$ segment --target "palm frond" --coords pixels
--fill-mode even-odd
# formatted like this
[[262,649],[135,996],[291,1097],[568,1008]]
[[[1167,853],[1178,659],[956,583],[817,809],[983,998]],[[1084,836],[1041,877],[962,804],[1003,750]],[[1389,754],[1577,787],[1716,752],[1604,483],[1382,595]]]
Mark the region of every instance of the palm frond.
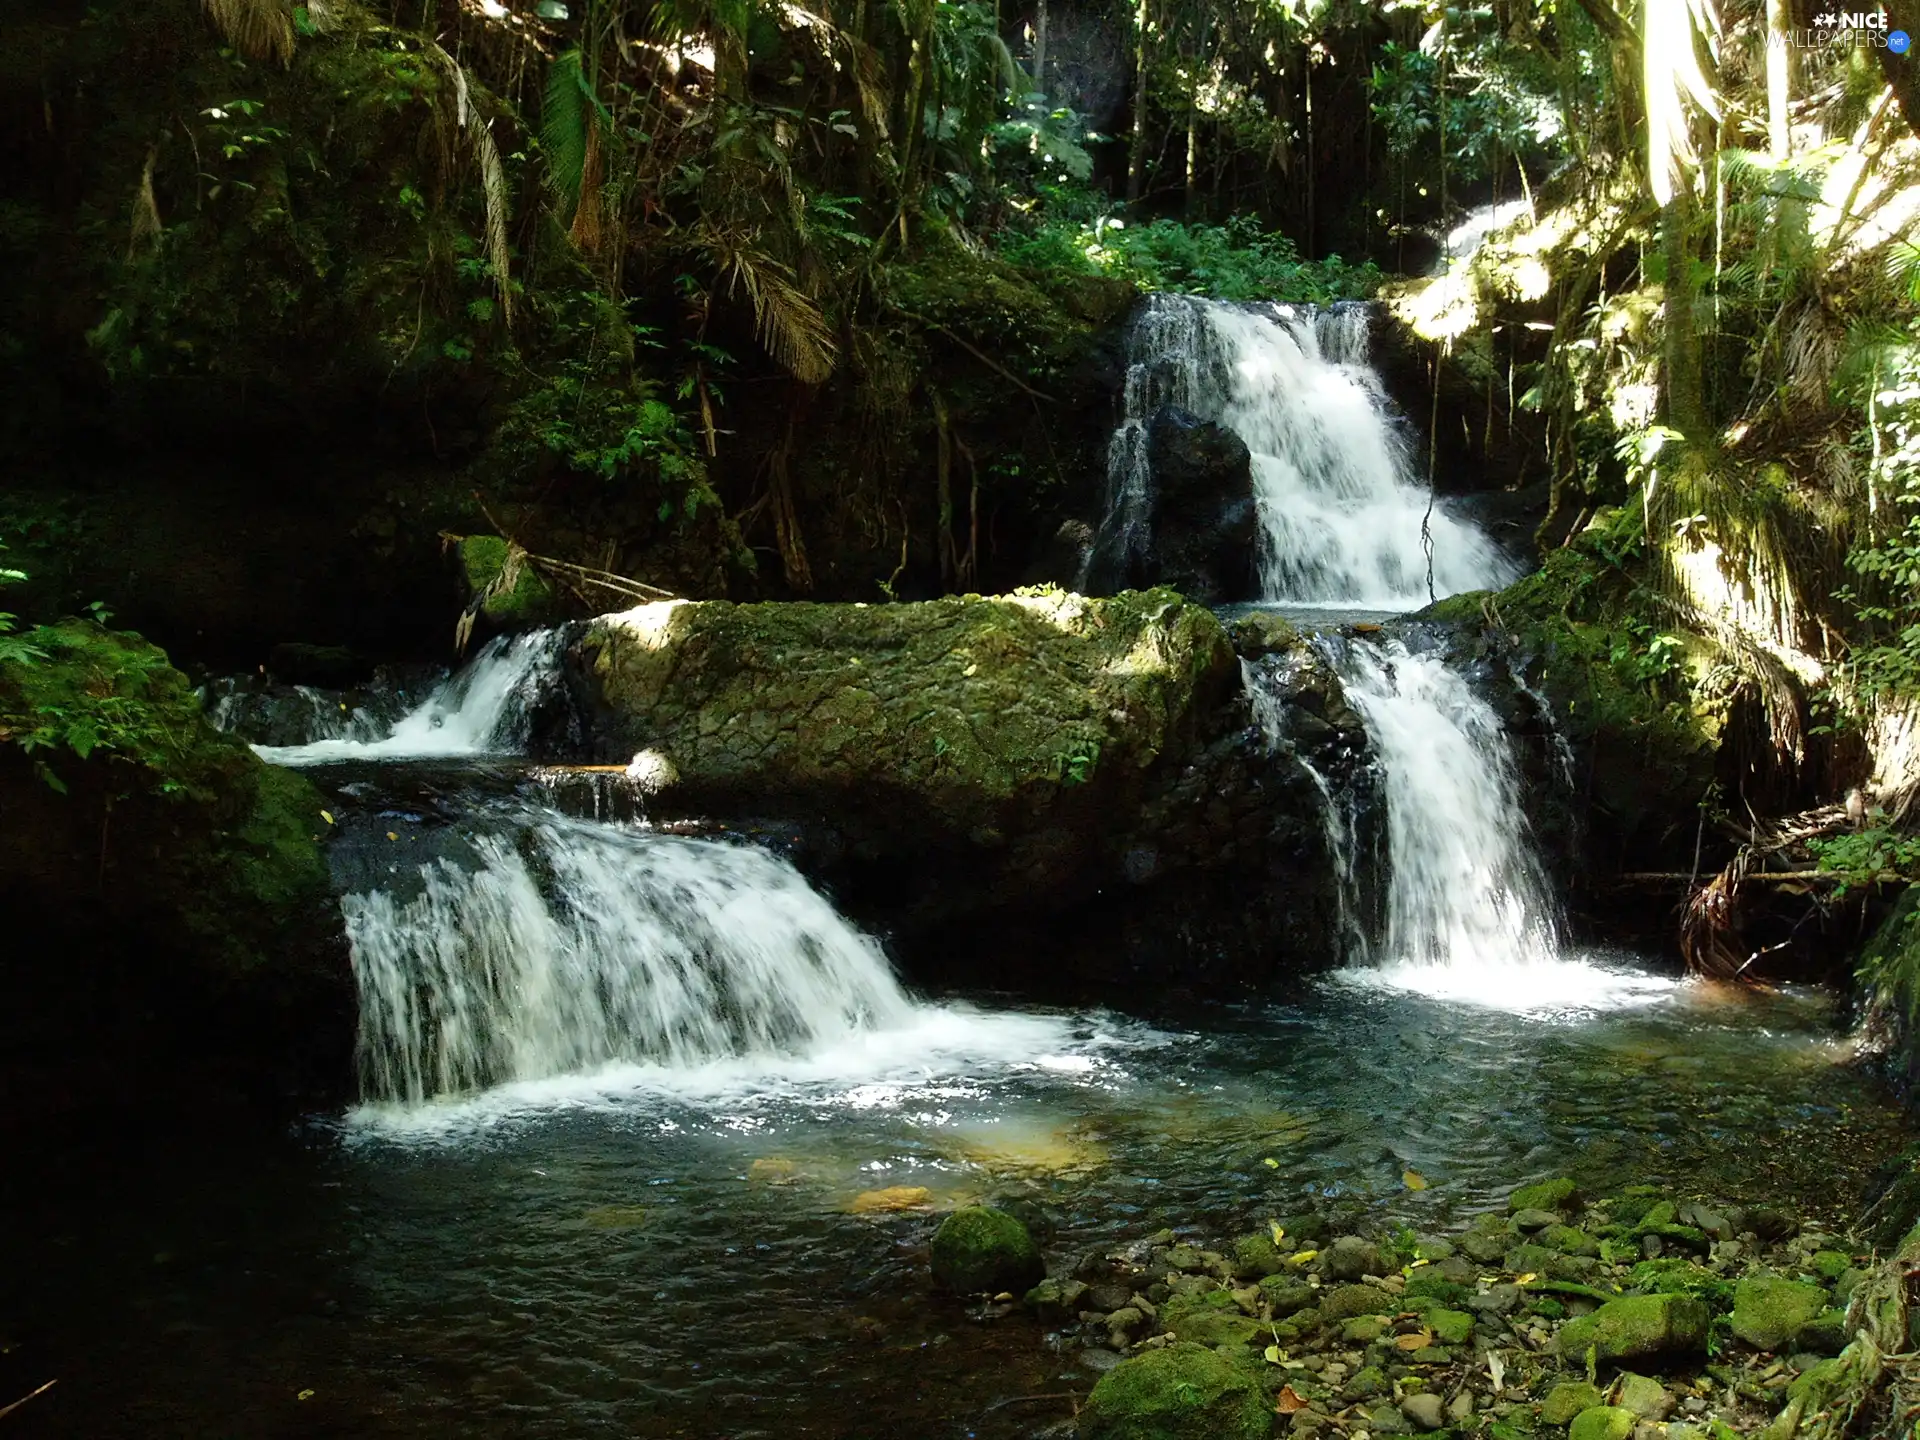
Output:
[[581,186],[586,169],[591,123],[580,51],[576,47],[558,54],[551,63],[541,106],[541,144],[545,157],[549,185],[561,202],[564,214],[570,214],[578,206]]
[[744,287],[754,310],[759,339],[769,355],[805,384],[821,384],[832,374],[837,354],[832,331],[817,301],[793,282],[789,269],[757,249],[723,240],[709,243],[730,292]]
[[1908,298],[1916,304],[1920,304],[1920,243],[1897,238],[1889,244],[1885,266],[1886,275],[1894,284],[1903,288]]
[[294,34],[291,10],[286,0],[202,0],[203,7],[224,39],[242,55],[254,60],[277,59],[284,65],[290,64],[293,52]]
[[135,196],[128,245],[128,260],[134,259],[143,242],[157,244],[163,229],[153,185],[153,178],[157,157],[157,149],[150,149]]
[[429,43],[425,53],[446,72],[454,88],[456,125],[467,138],[480,171],[485,211],[485,246],[503,316],[510,323],[513,317],[508,231],[511,197],[499,153],[487,121],[473,100],[474,87],[464,67],[437,43]]
[[1720,25],[1710,0],[1644,0],[1642,34],[1643,73],[1649,149],[1649,181],[1655,199],[1663,206],[1671,201],[1677,183],[1698,161],[1691,131],[1690,105],[1717,120],[1719,113],[1717,98],[1697,59],[1696,36],[1714,37]]

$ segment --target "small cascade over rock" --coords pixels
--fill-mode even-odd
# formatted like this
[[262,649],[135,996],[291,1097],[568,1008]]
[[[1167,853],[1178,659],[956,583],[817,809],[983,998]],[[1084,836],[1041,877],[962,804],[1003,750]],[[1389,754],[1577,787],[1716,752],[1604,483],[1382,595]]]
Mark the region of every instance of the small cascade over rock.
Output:
[[340,727],[299,745],[254,745],[256,752],[271,763],[292,766],[359,760],[397,760],[521,753],[539,716],[560,691],[560,660],[565,630],[554,629],[500,636],[488,642],[469,664],[434,687],[425,700],[370,737],[365,721],[343,715]]
[[1364,714],[1378,759],[1386,809],[1390,871],[1386,931],[1378,953],[1389,965],[1513,968],[1555,956],[1559,925],[1546,881],[1530,842],[1520,794],[1520,779],[1507,735],[1492,706],[1438,654],[1413,652],[1398,639],[1374,644],[1359,640],[1328,645],[1350,701]]
[[[1487,536],[1416,482],[1407,443],[1366,352],[1370,311],[1360,304],[1319,307],[1215,302],[1190,296],[1154,295],[1145,302],[1130,331],[1124,419],[1110,444],[1108,506],[1079,580],[1095,589],[1173,579],[1159,550],[1172,500],[1157,481],[1155,435],[1171,421],[1187,427],[1204,422],[1229,429],[1247,447],[1258,532],[1256,556],[1259,595],[1282,603],[1404,611],[1459,591],[1498,586],[1514,577],[1515,566]],[[1215,501],[1222,514],[1194,516],[1192,499],[1181,497],[1181,524],[1227,541],[1238,496],[1226,492]],[[1211,598],[1234,600],[1230,578]]]
[[733,1058],[773,1058],[810,1050],[864,1029],[901,1023],[913,1010],[878,946],[848,923],[785,861],[752,846],[673,837],[547,814],[519,833],[475,837],[476,866],[436,860],[401,887],[351,894],[343,901],[361,1000],[359,1048],[363,1092],[368,1099],[414,1103],[500,1084],[583,1072],[618,1062],[684,1067]]

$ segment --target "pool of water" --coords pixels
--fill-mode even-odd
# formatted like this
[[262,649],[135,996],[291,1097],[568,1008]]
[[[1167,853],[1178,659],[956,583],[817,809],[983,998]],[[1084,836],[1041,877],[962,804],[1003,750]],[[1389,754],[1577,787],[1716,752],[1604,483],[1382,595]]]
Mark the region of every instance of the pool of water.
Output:
[[10,1436],[1020,1436],[1065,1414],[1094,1378],[1021,1315],[989,1321],[930,1291],[924,1257],[934,1213],[856,1213],[863,1192],[923,1186],[936,1204],[1023,1197],[1052,1219],[1054,1257],[1174,1225],[1220,1234],[1313,1207],[1339,1223],[1442,1225],[1497,1202],[1512,1185],[1564,1170],[1600,1187],[1648,1179],[1844,1217],[1901,1131],[1888,1099],[1854,1067],[1827,1003],[1814,992],[1751,997],[1677,984],[1624,966],[1574,962],[1560,978],[1480,996],[1393,973],[1335,977],[1281,1004],[1144,1020],[1107,1013],[1023,1011],[987,1000],[922,1005],[903,1029],[785,1066],[730,1064],[674,1073],[630,1067],[409,1110],[372,1107],[313,1120],[267,1143],[189,1144],[168,1139],[164,1118],[7,1176],[0,1295],[0,1404],[54,1376],[56,1388],[8,1418]]

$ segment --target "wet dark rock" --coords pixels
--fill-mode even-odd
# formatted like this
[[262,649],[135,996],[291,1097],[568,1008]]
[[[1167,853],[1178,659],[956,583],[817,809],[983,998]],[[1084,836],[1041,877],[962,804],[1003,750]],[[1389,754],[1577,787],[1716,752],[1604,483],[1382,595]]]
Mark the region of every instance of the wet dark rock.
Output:
[[1322,1273],[1332,1280],[1352,1280],[1385,1274],[1389,1268],[1379,1247],[1359,1237],[1347,1236],[1339,1239],[1321,1253],[1320,1260]]
[[1257,550],[1259,529],[1252,484],[1251,456],[1244,442],[1232,430],[1167,406],[1154,415],[1148,429],[1148,451],[1155,489],[1150,583],[1170,585],[1200,603],[1214,605],[1251,599],[1259,593]]
[[1026,1226],[1006,1212],[985,1206],[968,1206],[946,1217],[932,1239],[930,1250],[934,1280],[958,1294],[1024,1293],[1045,1277],[1041,1254]]

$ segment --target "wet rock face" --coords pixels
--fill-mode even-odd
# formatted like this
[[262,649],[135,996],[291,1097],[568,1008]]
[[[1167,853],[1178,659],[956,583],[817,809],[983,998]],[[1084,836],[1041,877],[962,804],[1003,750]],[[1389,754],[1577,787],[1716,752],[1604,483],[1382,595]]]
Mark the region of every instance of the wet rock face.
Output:
[[1170,406],[1157,412],[1149,427],[1149,457],[1155,484],[1151,583],[1169,585],[1199,603],[1213,605],[1248,600],[1259,594],[1257,551],[1259,531],[1248,446],[1231,430]]
[[[886,606],[736,606],[716,602],[653,606],[593,622],[569,662],[590,716],[590,750],[603,764],[647,756],[650,772],[668,777],[649,799],[649,815],[755,816],[796,821],[809,836],[793,857],[856,920],[889,935],[909,972],[1043,991],[1081,992],[1153,981],[1210,993],[1336,960],[1334,891],[1316,790],[1292,752],[1272,753],[1250,715],[1232,647],[1213,614],[1160,589],[1094,601],[1053,591]],[[1301,702],[1340,714],[1318,690]]]

